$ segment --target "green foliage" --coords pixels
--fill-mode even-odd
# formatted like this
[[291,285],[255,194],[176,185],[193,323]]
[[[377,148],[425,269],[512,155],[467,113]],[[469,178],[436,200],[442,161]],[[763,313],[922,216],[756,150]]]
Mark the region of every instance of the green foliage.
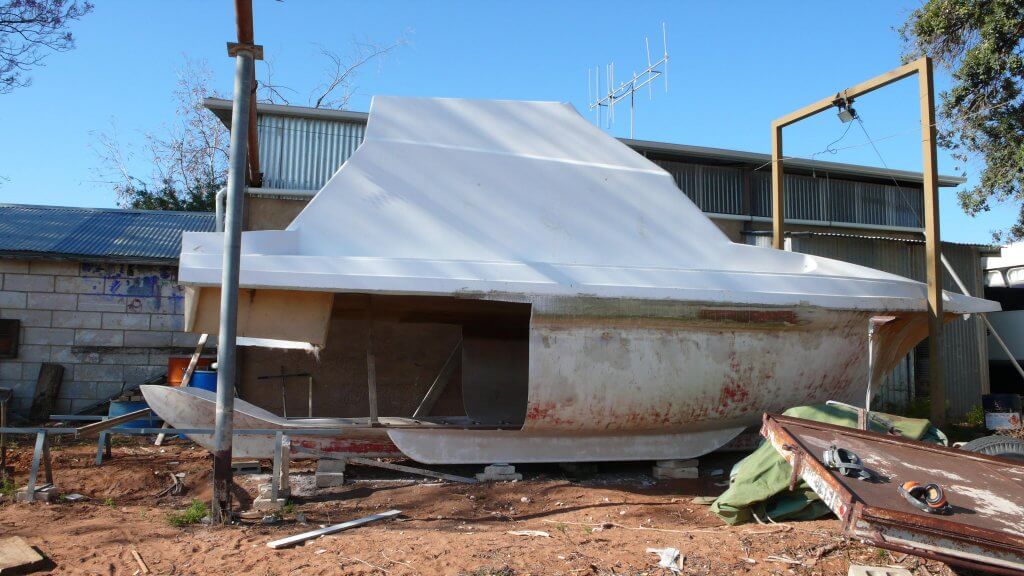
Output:
[[201,522],[208,514],[208,510],[206,504],[198,500],[193,499],[189,507],[182,512],[168,515],[168,522],[172,525],[178,527],[183,527]]
[[969,427],[974,428],[983,428],[985,424],[985,414],[983,408],[980,406],[975,405],[966,414],[964,424]]
[[282,514],[292,514],[295,512],[296,508],[295,504],[292,502],[288,502],[283,506],[281,510]]
[[937,64],[951,71],[953,86],[941,95],[939,144],[952,152],[963,171],[969,161],[976,160],[981,167],[978,183],[974,187],[960,191],[958,197],[962,208],[971,215],[990,210],[993,202],[1017,205],[1018,219],[1008,230],[993,232],[996,242],[1019,240],[1024,238],[1024,59],[1024,0],[930,0],[913,12],[900,30],[905,43],[905,59],[910,60],[923,55],[930,55]]
[[163,180],[156,189],[151,189],[145,182],[135,179],[117,189],[118,194],[122,199],[122,206],[129,208],[147,210],[163,210],[213,212],[215,208],[215,196],[217,191],[225,185],[225,181],[221,179],[212,177],[204,182],[194,183],[188,188],[183,189],[168,179]]
[[109,497],[102,501],[104,505],[112,508],[116,507],[116,503],[113,498]]
[[0,496],[7,497],[13,497],[15,493],[16,489],[15,485],[12,479],[3,476],[0,480]]

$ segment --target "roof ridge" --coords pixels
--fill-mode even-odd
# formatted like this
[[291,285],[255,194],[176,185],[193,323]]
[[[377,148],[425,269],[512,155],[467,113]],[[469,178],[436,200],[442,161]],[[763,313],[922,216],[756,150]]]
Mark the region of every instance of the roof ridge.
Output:
[[129,208],[107,207],[71,206],[49,205],[23,204],[16,203],[0,202],[0,208],[26,208],[50,210],[76,210],[94,212],[157,214],[206,215],[213,217],[215,212],[175,210],[156,210]]

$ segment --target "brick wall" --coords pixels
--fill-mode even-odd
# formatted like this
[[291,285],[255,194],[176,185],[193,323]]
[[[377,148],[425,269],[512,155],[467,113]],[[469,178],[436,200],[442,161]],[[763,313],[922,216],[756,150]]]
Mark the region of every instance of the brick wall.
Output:
[[42,362],[60,363],[66,368],[55,412],[66,413],[119,393],[124,383],[137,383],[166,372],[168,355],[190,355],[194,349],[198,335],[183,333],[183,290],[176,282],[176,266],[83,263],[63,261],[31,261],[0,258],[0,318],[21,320],[20,346],[17,360],[0,360],[0,387],[15,389],[14,411],[24,413],[29,408]]

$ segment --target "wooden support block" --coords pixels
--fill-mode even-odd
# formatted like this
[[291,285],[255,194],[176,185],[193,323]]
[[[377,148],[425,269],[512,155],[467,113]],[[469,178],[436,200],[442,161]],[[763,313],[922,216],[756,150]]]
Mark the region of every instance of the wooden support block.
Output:
[[64,366],[60,364],[43,363],[40,369],[30,413],[30,419],[34,422],[42,422],[48,420],[59,392],[64,370]]

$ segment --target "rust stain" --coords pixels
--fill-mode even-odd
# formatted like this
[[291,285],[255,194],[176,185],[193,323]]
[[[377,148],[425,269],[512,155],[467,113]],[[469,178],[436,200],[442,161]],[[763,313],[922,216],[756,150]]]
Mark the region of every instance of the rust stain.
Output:
[[373,441],[353,439],[329,439],[321,440],[293,439],[291,444],[304,448],[326,452],[337,453],[367,454],[372,453],[389,453],[400,454],[398,448],[392,443],[388,441]]
[[778,323],[785,324],[797,324],[797,313],[793,310],[762,310],[740,309],[701,309],[698,316],[701,320],[734,322],[748,324]]

